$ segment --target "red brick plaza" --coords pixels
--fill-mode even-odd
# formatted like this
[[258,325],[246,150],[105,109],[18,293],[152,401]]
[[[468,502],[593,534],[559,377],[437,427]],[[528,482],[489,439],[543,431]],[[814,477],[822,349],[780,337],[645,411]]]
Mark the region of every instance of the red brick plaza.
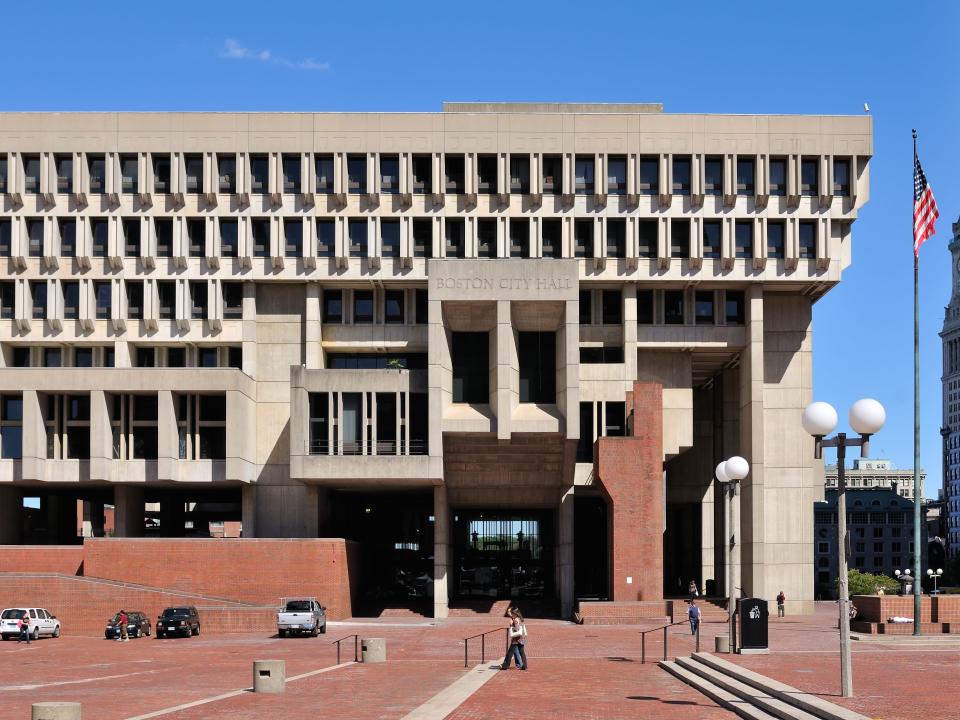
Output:
[[[336,665],[332,640],[354,632],[369,637],[387,638],[388,662],[380,665],[351,665],[289,682],[285,695],[269,696],[246,692],[156,717],[177,719],[342,717],[347,718],[401,718],[464,676],[462,637],[499,626],[502,621],[492,616],[434,621],[413,618],[332,623],[325,637],[279,640],[270,631],[206,635],[197,638],[159,641],[149,637],[122,644],[67,631],[60,640],[42,640],[27,647],[11,641],[0,645],[0,719],[28,719],[32,702],[59,700],[81,701],[84,718],[107,720],[134,718],[250,687],[253,659],[285,658],[288,678]],[[647,664],[641,664],[638,626],[582,626],[558,621],[530,620],[529,672],[498,672],[446,717],[459,718],[496,718],[506,711],[525,718],[718,718],[734,716],[657,667],[663,649],[659,633],[650,635]],[[948,638],[917,645],[897,637],[854,642],[855,699],[839,698],[839,660],[835,604],[822,603],[813,616],[771,619],[770,655],[733,657],[735,662],[873,718],[960,718],[960,685],[955,681],[960,664],[960,639]],[[678,624],[670,634],[669,656],[689,654],[694,648],[688,629]],[[701,639],[704,649],[712,649],[714,636],[727,630],[722,623],[707,623]],[[479,648],[471,647],[470,666],[479,663]],[[491,655],[501,648],[493,639]]]

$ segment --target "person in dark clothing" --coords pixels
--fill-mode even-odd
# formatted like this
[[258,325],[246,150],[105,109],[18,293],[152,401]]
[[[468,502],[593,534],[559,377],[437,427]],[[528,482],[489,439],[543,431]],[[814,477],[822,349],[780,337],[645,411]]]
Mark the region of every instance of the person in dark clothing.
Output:
[[18,622],[19,634],[18,639],[18,643],[25,640],[29,645],[31,641],[29,626],[29,617],[27,611],[24,611],[22,616]]
[[692,635],[696,636],[701,617],[701,612],[694,599],[691,599],[689,603],[688,614]]
[[781,590],[776,598],[778,614],[778,617],[785,617],[785,593]]

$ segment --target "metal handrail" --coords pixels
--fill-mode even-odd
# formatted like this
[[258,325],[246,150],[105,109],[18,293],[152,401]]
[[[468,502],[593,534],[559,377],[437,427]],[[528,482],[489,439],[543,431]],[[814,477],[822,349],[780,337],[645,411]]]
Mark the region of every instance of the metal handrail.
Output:
[[[645,664],[645,658],[646,634],[653,632],[663,630],[663,646],[664,644],[663,657],[664,662],[668,659],[668,629],[673,626],[686,624],[686,620],[682,621],[672,622],[666,625],[639,632],[641,636],[641,664]],[[696,645],[696,652],[700,652],[700,629],[703,622],[702,620],[698,623],[695,637]]]
[[352,637],[354,640],[354,662],[359,662],[358,644],[359,638],[359,634],[352,634],[331,642],[336,645],[337,657],[337,665],[340,665],[340,643]]
[[506,632],[506,628],[499,627],[497,628],[483,633],[468,637],[463,639],[464,645],[464,667],[468,668],[468,656],[469,640],[479,638],[481,639],[481,664],[485,662],[485,636],[497,632],[502,631]]

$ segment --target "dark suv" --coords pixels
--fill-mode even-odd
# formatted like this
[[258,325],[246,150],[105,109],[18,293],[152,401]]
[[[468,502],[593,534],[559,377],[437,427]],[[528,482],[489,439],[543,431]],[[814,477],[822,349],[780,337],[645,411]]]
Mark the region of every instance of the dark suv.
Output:
[[192,606],[167,607],[158,618],[156,625],[156,638],[163,638],[169,635],[200,635],[200,619],[196,608]]
[[[136,637],[147,636],[151,635],[151,625],[150,621],[144,613],[140,611],[131,611],[127,613],[128,620],[127,624],[128,632],[128,636],[132,638]],[[111,618],[108,622],[105,629],[105,639],[113,639],[121,637],[120,627],[115,618]]]

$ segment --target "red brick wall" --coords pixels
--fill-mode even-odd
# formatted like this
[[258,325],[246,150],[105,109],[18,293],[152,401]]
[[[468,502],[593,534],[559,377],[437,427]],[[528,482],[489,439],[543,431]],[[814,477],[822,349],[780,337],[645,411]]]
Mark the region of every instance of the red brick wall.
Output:
[[[662,387],[656,383],[635,382],[632,394],[628,393],[628,408],[633,414],[631,437],[608,437],[598,439],[595,457],[595,474],[610,504],[610,559],[612,600],[658,600],[663,598],[663,486]],[[629,576],[633,583],[626,583]]]
[[[895,616],[913,618],[914,613],[913,596],[886,595],[884,596],[854,596],[852,600],[858,611],[857,619],[861,621],[879,623],[886,623],[889,618]],[[932,610],[931,597],[924,595],[921,599],[921,623],[940,622],[948,622],[945,620],[936,620],[932,618]],[[960,596],[956,601],[958,610],[960,610]]]
[[55,546],[47,545],[0,545],[0,573],[53,573],[67,575],[78,575],[82,573],[84,547],[80,545]]
[[353,543],[338,539],[216,539],[94,538],[85,540],[84,575],[232,600],[274,606],[278,604],[281,597],[314,596],[326,607],[331,620],[352,616],[351,588],[355,586],[359,574],[358,563],[359,554]]

